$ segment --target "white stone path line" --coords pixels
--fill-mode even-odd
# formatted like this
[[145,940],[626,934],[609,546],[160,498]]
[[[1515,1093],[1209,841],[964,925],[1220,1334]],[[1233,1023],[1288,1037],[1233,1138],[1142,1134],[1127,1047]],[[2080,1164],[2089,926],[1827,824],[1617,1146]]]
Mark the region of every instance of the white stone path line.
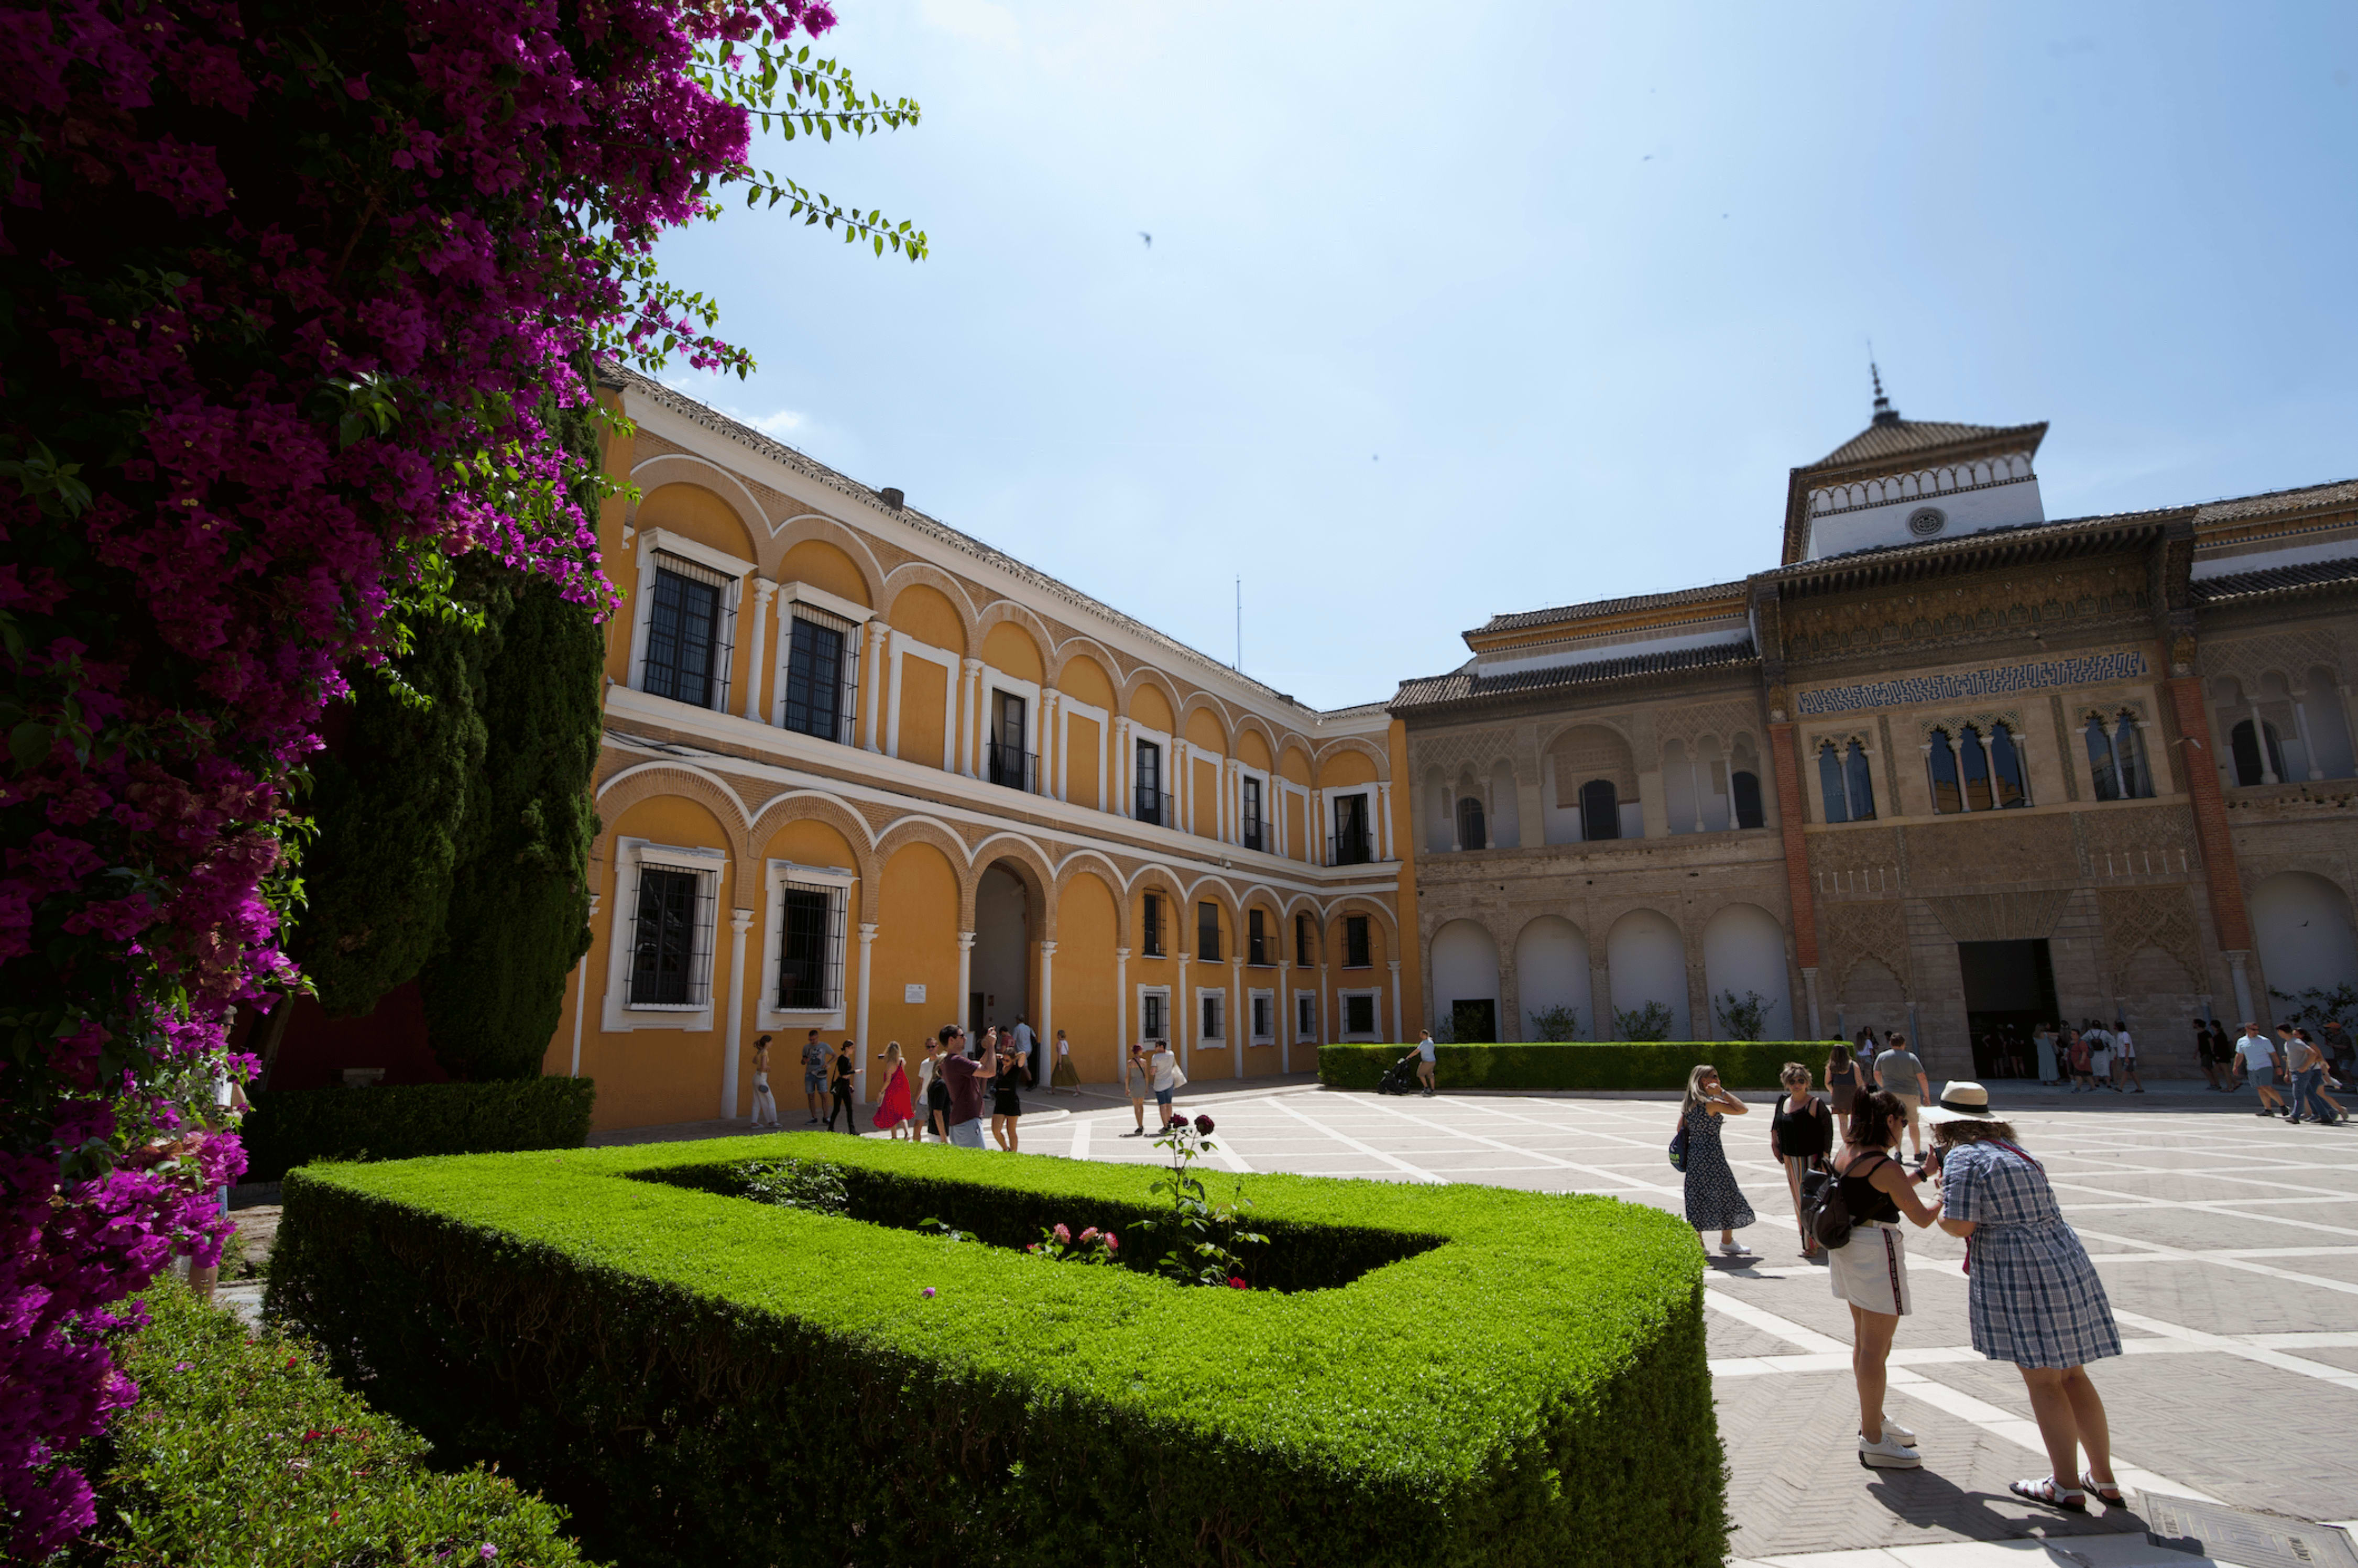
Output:
[[1395,1169],[1420,1182],[1433,1184],[1446,1184],[1444,1178],[1325,1125],[1280,1098],[1272,1098],[1260,1103],[1273,1107],[1328,1138]]
[[[2045,1445],[2035,1422],[1927,1378],[1907,1367],[1894,1365],[1888,1371],[1887,1385],[2044,1458]],[[1848,1368],[1851,1348],[1830,1337],[1734,1296],[1707,1281],[1704,1299],[1709,1307],[1793,1345],[1812,1356],[1840,1356],[1838,1367]],[[2219,1501],[2205,1493],[2123,1460],[2115,1454],[2115,1477],[2123,1485],[2141,1492],[2157,1492],[2207,1502]]]

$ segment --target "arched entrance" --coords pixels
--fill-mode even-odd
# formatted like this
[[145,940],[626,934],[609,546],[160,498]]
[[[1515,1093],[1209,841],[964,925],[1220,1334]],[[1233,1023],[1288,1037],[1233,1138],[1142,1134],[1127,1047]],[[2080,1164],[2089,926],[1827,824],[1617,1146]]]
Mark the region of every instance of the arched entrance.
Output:
[[1487,929],[1474,922],[1461,919],[1446,923],[1435,933],[1431,948],[1436,1022],[1447,1025],[1450,1038],[1462,1043],[1497,1041],[1504,1037],[1498,1033],[1499,966],[1498,946]]
[[984,869],[977,887],[975,933],[965,1014],[968,1028],[976,1034],[993,1023],[1006,1030],[1031,1013],[1029,986],[1037,922],[1026,881],[1001,860]]

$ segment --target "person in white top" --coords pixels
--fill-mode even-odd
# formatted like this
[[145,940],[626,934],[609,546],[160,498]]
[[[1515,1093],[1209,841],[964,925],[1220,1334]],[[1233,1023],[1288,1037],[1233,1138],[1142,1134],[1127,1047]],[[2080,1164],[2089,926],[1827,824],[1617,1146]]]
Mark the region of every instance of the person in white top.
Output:
[[2234,1043],[2238,1072],[2249,1076],[2259,1097],[2260,1108],[2255,1114],[2265,1117],[2281,1115],[2284,1110],[2283,1102],[2273,1084],[2276,1052],[2275,1044],[2260,1032],[2255,1022],[2245,1022],[2243,1035]]
[[1174,1119],[1173,1097],[1177,1087],[1184,1084],[1185,1079],[1167,1042],[1156,1042],[1149,1064],[1152,1087],[1163,1128],[1167,1130]]
[[2125,1020],[2117,1020],[2112,1035],[2114,1064],[2114,1088],[2121,1090],[2125,1082],[2135,1086],[2132,1092],[2141,1094],[2145,1092],[2136,1067],[2136,1048]]
[[2082,1033],[2089,1048],[2090,1070],[2093,1086],[2101,1087],[2118,1087],[2113,1082],[2112,1034],[2097,1021],[2091,1021],[2091,1026]]

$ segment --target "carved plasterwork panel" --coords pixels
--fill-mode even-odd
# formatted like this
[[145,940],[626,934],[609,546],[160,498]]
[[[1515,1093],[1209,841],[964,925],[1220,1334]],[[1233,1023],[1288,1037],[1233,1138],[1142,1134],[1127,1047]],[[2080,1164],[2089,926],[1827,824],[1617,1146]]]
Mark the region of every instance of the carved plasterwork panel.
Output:
[[1747,698],[1696,704],[1664,710],[1656,717],[1658,741],[1666,749],[1673,740],[1692,749],[1703,737],[1715,738],[1724,748],[1728,747],[1738,735],[1749,736],[1758,743],[1760,722],[1756,705]]
[[[2079,814],[2078,820],[2091,875],[2158,874],[2190,870],[2195,843],[2191,809],[2180,804],[2139,809],[2124,809],[2114,805]],[[2180,862],[2181,850],[2188,856],[2185,865]]]
[[1556,805],[1562,808],[1578,805],[1578,792],[1585,783],[1600,778],[1612,781],[1620,798],[1626,801],[1638,799],[1639,791],[1632,748],[1627,737],[1616,728],[1595,722],[1574,725],[1553,740],[1546,751],[1554,764]]
[[1827,873],[1852,872],[1898,865],[1899,861],[1898,837],[1895,830],[1852,829],[1845,832],[1812,835],[1808,839],[1812,869]]
[[1454,777],[1463,769],[1486,777],[1497,761],[1503,758],[1512,761],[1516,748],[1513,730],[1506,727],[1431,735],[1419,735],[1412,738],[1412,773],[1420,779],[1431,769],[1439,768],[1445,777]]
[[1982,813],[1939,823],[1908,827],[1908,860],[1912,882],[1917,891],[2018,885],[2078,880],[2080,871],[2070,818],[2062,815],[2033,816],[2004,813]]
[[2248,690],[2255,686],[2260,676],[2272,671],[2285,675],[2298,684],[2301,673],[2318,664],[2340,673],[2340,649],[2334,635],[2320,626],[2224,641],[2207,641],[2201,644],[2201,667],[2204,677],[2229,676],[2236,679]]
[[1851,970],[1862,960],[1871,958],[1881,963],[1906,986],[1910,986],[1907,923],[1903,905],[1896,900],[1841,903],[1827,906],[1824,913],[1827,929],[1827,968],[1832,972],[1834,990],[1839,993]]
[[2191,977],[2201,975],[2201,944],[2192,903],[2187,890],[2181,887],[2148,887],[2131,890],[2104,890],[2096,894],[2100,929],[2110,971],[2116,977],[2126,970],[2136,954],[2147,947],[2158,948],[2174,957]]
[[1955,895],[1930,899],[1926,901],[1944,931],[1957,942],[2041,939],[2050,935],[2072,895],[2069,888],[2046,891]]
[[1917,592],[1788,607],[1785,622],[1785,646],[1789,658],[1834,657],[1952,639],[2067,625],[2096,616],[2141,611],[2149,603],[2150,590],[2142,564],[2123,563],[2034,576],[2008,574]]

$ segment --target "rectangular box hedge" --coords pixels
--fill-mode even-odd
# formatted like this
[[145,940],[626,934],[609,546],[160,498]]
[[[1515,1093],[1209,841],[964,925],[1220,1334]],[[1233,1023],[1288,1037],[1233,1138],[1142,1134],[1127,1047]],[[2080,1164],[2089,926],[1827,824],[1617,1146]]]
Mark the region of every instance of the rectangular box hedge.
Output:
[[249,1161],[246,1181],[276,1181],[289,1169],[317,1160],[397,1160],[427,1155],[578,1148],[587,1141],[595,1097],[594,1082],[587,1077],[545,1077],[523,1080],[386,1087],[256,1091],[241,1129]]
[[[317,1337],[341,1368],[455,1461],[490,1460],[568,1509],[586,1551],[641,1565],[1126,1563],[1692,1565],[1722,1562],[1726,1523],[1693,1233],[1672,1215],[1606,1198],[1266,1175],[1215,1178],[1216,1198],[1239,1189],[1270,1240],[1249,1291],[1181,1286],[1140,1270],[1051,1262],[1019,1250],[1052,1223],[1127,1228],[1161,1210],[1153,1169],[896,1143],[785,1137],[303,1169],[288,1175],[266,1311]],[[833,1167],[849,1207],[838,1215],[773,1206],[738,1195],[750,1160]],[[929,1218],[979,1235],[979,1245],[926,1233]]]
[[[1714,1065],[1732,1089],[1775,1089],[1783,1063],[1797,1060],[1808,1066],[1822,1088],[1828,1042],[1700,1042],[1520,1043],[1437,1045],[1436,1079],[1443,1089],[1683,1089],[1692,1068],[1701,1062]],[[1322,1045],[1318,1054],[1318,1077],[1328,1087],[1372,1091],[1389,1067],[1416,1047],[1412,1044]]]

